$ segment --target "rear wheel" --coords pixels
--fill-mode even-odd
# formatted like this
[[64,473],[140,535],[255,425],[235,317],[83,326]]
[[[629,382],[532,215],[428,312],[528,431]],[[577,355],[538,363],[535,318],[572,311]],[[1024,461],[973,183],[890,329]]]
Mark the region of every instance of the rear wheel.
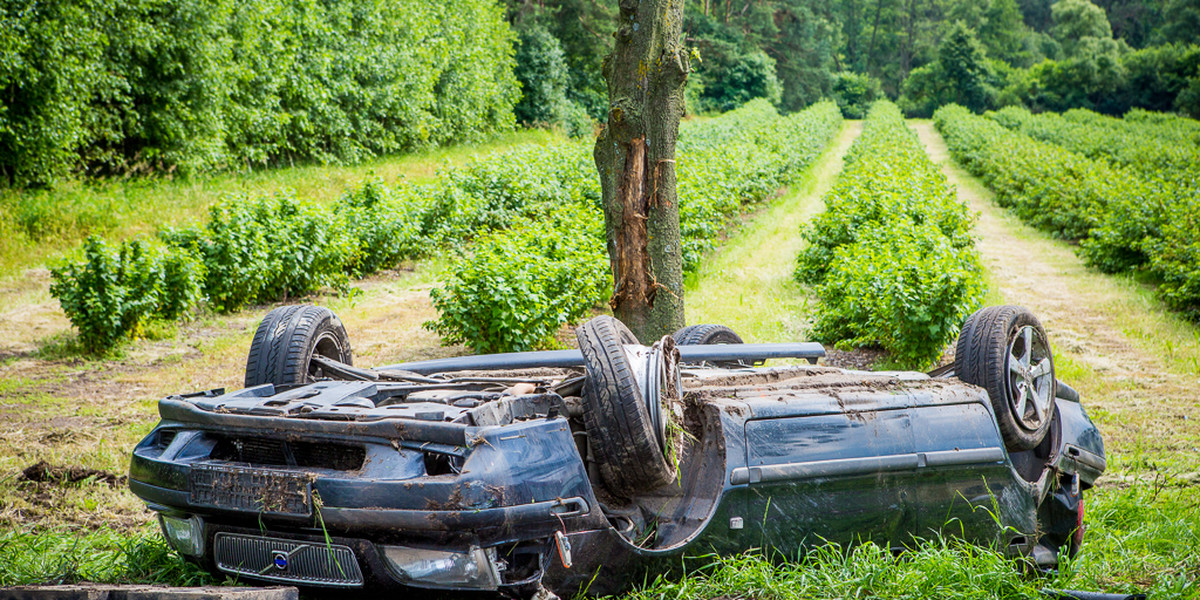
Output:
[[583,396],[583,415],[591,449],[605,483],[612,492],[627,496],[669,483],[675,479],[676,467],[667,458],[666,417],[662,408],[663,403],[678,400],[679,390],[675,365],[679,357],[670,338],[651,348],[638,346],[626,327],[614,318],[602,315],[578,327],[576,334],[587,372]]
[[[684,327],[674,333],[672,337],[677,345],[737,344],[744,344],[743,340],[737,333],[727,326],[715,324],[699,324]],[[714,361],[713,366],[724,368],[744,368],[753,366],[746,361]],[[701,367],[707,363],[701,363]]]
[[246,364],[245,385],[249,387],[269,383],[279,386],[307,383],[326,376],[312,360],[315,354],[347,364],[352,364],[352,353],[346,330],[338,317],[329,309],[308,305],[294,305],[275,308],[261,322],[252,341]]
[[1046,435],[1053,417],[1056,382],[1051,351],[1044,330],[1034,315],[1022,307],[1009,305],[984,308],[971,315],[964,323],[956,346],[955,373],[960,380],[986,388],[989,395],[1000,431],[1009,450],[1020,451],[1036,447]]

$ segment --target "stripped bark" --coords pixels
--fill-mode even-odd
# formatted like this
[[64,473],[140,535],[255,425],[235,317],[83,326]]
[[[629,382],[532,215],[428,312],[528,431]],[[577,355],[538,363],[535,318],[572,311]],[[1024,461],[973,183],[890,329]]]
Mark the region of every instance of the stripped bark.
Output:
[[684,0],[620,0],[620,22],[614,50],[604,63],[610,102],[608,123],[597,141],[594,154],[601,181],[614,290],[610,303],[615,315],[643,342],[653,341],[684,326],[681,249],[674,158],[679,122],[684,110],[683,90],[690,67],[687,53],[681,42]]

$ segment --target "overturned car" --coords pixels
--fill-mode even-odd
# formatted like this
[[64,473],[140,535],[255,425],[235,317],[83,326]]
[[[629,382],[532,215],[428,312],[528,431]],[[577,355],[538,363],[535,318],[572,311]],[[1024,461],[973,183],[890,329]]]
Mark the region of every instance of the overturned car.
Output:
[[[366,369],[353,367],[346,331],[332,312],[309,305],[275,308],[259,325],[248,356],[245,389],[178,395],[160,401],[161,423],[132,451],[130,488],[158,513],[165,537],[175,549],[209,569],[241,579],[325,588],[407,588],[489,591],[524,597],[544,588],[557,594],[614,593],[650,574],[680,568],[684,557],[759,548],[785,558],[815,544],[872,542],[899,550],[938,531],[991,546],[1045,569],[1078,550],[1084,530],[1083,495],[1105,468],[1103,441],[1072,388],[1056,380],[1046,333],[1031,314],[1014,306],[984,308],[965,322],[953,364],[931,373],[849,371],[814,364],[825,353],[818,344],[744,344],[728,327],[692,325],[650,346],[640,345],[618,320],[599,316],[577,329],[580,350],[456,357]],[[807,359],[809,365],[751,366],[780,356]]]

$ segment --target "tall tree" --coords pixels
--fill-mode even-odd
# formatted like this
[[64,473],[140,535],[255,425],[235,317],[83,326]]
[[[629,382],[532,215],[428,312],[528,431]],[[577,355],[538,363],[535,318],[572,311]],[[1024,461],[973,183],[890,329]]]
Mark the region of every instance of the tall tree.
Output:
[[600,176],[610,259],[615,288],[610,303],[615,316],[627,325],[639,340],[646,342],[671,333],[684,325],[681,250],[675,167],[675,152],[679,123],[684,110],[684,87],[690,68],[689,57],[681,42],[685,0],[620,0],[619,27],[615,34],[615,46],[604,65],[609,95],[609,116],[607,125],[597,140],[593,154]]

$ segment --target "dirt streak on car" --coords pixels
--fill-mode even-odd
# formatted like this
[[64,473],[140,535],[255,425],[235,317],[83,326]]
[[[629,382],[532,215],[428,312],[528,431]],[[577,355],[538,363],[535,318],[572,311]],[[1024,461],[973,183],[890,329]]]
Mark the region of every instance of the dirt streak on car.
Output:
[[899,549],[939,531],[991,546],[1045,569],[1078,549],[1082,539],[1083,493],[1105,469],[1103,442],[1072,389],[1056,380],[1045,333],[1032,315],[1017,307],[986,308],[966,320],[952,366],[932,373],[847,371],[818,365],[750,367],[763,359],[790,356],[815,360],[824,353],[816,344],[746,344],[721,325],[692,326],[645,347],[611,316],[593,319],[577,330],[581,350],[467,357],[366,369],[353,367],[349,341],[337,317],[324,308],[298,306],[275,309],[262,321],[249,352],[245,389],[172,396],[160,401],[161,422],[133,451],[129,485],[159,515],[165,536],[177,551],[213,571],[251,580],[319,587],[475,590],[526,597],[544,589],[558,594],[619,592],[648,575],[682,569],[683,557],[740,552],[753,547],[791,558],[814,544],[871,542]]

